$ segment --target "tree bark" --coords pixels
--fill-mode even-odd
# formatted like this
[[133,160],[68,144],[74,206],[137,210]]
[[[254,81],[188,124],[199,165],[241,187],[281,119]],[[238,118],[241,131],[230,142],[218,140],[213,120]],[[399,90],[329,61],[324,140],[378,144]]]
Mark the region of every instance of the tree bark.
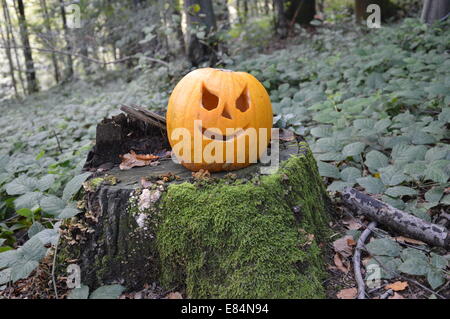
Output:
[[404,212],[389,205],[373,198],[352,188],[346,188],[342,194],[345,203],[356,208],[360,214],[364,215],[411,238],[420,240],[431,245],[443,247],[449,247],[450,243],[450,235],[445,227],[427,222],[411,214]]
[[23,53],[26,66],[27,90],[29,94],[34,93],[39,91],[34,63],[29,41],[29,36],[23,0],[17,0],[17,10],[20,30],[21,38],[23,46]]
[[273,0],[273,3],[275,11],[275,22],[274,24],[276,33],[283,39],[287,37],[287,27],[288,25],[285,10],[284,0]]
[[428,24],[431,24],[436,21],[448,17],[450,10],[450,0],[425,0],[424,3],[422,12],[421,17],[422,21]]
[[[11,48],[11,42],[8,25],[5,25],[5,30],[6,28],[5,32],[3,32],[3,28],[0,24],[0,35],[6,49],[5,49],[8,61],[8,62],[10,73],[11,80],[14,91],[16,97],[18,97],[18,93],[15,75],[14,70],[14,63],[13,61],[10,46]],[[4,11],[5,20],[5,24],[7,23],[6,17],[6,13]],[[3,10],[5,10],[5,8],[3,5]]]
[[[70,37],[69,33],[69,29],[67,23],[66,15],[65,6],[64,0],[59,0],[60,6],[61,15],[63,31],[64,31],[64,35],[66,43],[66,51],[68,52],[72,52],[72,46]],[[64,81],[68,81],[69,80],[73,77],[74,73],[73,63],[73,59],[71,54],[67,54],[67,65],[65,71],[65,76]]]
[[10,35],[13,48],[16,65],[18,70],[18,74],[23,94],[26,95],[26,88],[25,81],[24,81],[22,68],[17,47],[17,43],[15,39],[15,36],[13,31],[11,19],[7,5],[6,0],[2,0],[3,10],[6,26]]
[[215,45],[206,43],[198,38],[196,34],[201,30],[205,32],[206,38],[213,31],[216,29],[216,21],[211,0],[184,0],[188,31],[188,39],[187,44],[188,58],[193,66],[197,66],[202,62],[208,61],[213,65],[216,59],[215,52]]
[[[46,0],[40,0],[40,2],[44,17],[44,24],[46,28],[46,30],[49,36],[49,40],[53,48],[54,46],[55,48],[55,42],[53,37],[53,33],[50,21],[50,17],[48,11]],[[53,66],[54,72],[54,77],[57,85],[60,81],[60,73],[57,59],[55,53],[51,53],[51,58]]]

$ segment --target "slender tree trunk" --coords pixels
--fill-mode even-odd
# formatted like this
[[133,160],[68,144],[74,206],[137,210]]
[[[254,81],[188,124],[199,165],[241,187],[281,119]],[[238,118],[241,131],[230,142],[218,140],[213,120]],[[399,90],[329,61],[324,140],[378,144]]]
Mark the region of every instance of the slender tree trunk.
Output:
[[450,0],[425,0],[423,8],[421,17],[422,21],[428,24],[431,24],[437,20],[440,20],[448,17],[450,10]]
[[202,62],[209,60],[210,64],[214,64],[216,59],[214,50],[215,46],[211,44],[206,43],[198,38],[196,34],[200,29],[204,29],[206,35],[216,28],[216,21],[211,0],[184,0],[188,29],[188,45],[187,49],[188,53],[188,58],[192,65],[197,66]]
[[[7,24],[5,27],[6,31],[4,34],[3,29],[3,28],[0,24],[0,36],[4,45],[8,61],[9,68],[10,72],[10,75],[13,87],[15,94],[16,97],[18,97],[18,93],[15,75],[14,72],[14,65],[11,53],[11,43]],[[6,18],[5,21],[6,23]]]
[[175,31],[176,37],[180,46],[179,50],[183,55],[186,54],[186,46],[183,32],[182,27],[182,20],[181,5],[180,0],[172,0],[172,4],[170,8],[171,12],[171,19],[170,19],[172,26],[173,27]]
[[264,12],[267,16],[268,15],[270,10],[269,9],[269,0],[264,0]]
[[16,65],[21,86],[23,94],[26,95],[27,92],[25,82],[23,76],[23,70],[21,64],[20,57],[17,44],[12,26],[11,18],[9,12],[9,10],[7,6],[6,0],[2,0],[3,11],[6,24],[8,33],[10,34],[11,43],[13,47],[14,55],[16,61]]
[[29,94],[34,93],[39,91],[38,87],[32,52],[29,41],[29,36],[23,0],[17,0],[17,9],[20,31],[23,47],[23,52],[26,66],[27,89]]
[[[70,52],[72,51],[72,47],[71,42],[69,35],[69,30],[67,24],[66,14],[64,0],[60,0],[60,6],[62,22],[66,44],[66,51]],[[65,77],[64,81],[70,80],[73,77],[74,73],[73,64],[73,60],[72,55],[68,54],[67,57],[67,64],[65,72]]]
[[286,38],[287,34],[287,21],[285,13],[284,2],[284,0],[273,0],[273,4],[275,12],[275,28],[276,34],[282,38],[282,39]]
[[243,0],[243,10],[244,18],[244,22],[246,22],[248,18],[248,0]]
[[[46,28],[47,33],[49,34],[50,40],[49,40],[53,48],[55,46],[52,29],[50,21],[50,17],[48,11],[46,0],[40,0],[41,7],[43,11],[44,17],[44,24]],[[55,54],[51,52],[51,58],[53,66],[54,72],[55,82],[58,84],[60,80],[59,68],[57,59]]]

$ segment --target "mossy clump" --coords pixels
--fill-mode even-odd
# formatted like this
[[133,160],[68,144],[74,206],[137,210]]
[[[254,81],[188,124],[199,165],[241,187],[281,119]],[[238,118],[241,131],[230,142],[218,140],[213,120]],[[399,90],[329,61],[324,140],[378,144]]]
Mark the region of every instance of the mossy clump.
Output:
[[326,238],[328,217],[329,201],[312,155],[306,143],[301,143],[301,155],[290,157],[275,174],[260,177],[244,183],[219,181],[215,183],[198,185],[188,183],[174,184],[169,187],[162,203],[162,222],[156,236],[162,271],[161,282],[165,287],[185,286],[188,298],[321,298],[326,296],[322,284],[325,274],[322,247]]

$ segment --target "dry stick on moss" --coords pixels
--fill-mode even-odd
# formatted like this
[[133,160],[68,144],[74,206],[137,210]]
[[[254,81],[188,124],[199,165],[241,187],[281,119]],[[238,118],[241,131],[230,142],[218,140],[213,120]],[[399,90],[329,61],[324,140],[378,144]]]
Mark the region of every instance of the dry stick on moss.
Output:
[[404,234],[411,238],[420,240],[431,245],[443,247],[450,247],[450,235],[445,227],[427,222],[422,219],[393,207],[381,201],[375,199],[353,188],[345,188],[342,194],[342,198],[345,204],[356,207],[359,212],[364,215],[399,232]]
[[354,270],[355,278],[357,282],[358,290],[357,299],[365,299],[365,285],[364,280],[361,273],[361,266],[360,261],[361,251],[368,236],[372,233],[372,229],[376,227],[377,222],[371,222],[363,232],[359,238],[357,244],[353,258]]

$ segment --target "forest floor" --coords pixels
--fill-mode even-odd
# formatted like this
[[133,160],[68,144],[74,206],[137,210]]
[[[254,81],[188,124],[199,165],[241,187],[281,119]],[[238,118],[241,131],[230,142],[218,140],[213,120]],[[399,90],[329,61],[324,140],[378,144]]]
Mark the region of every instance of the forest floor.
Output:
[[[401,24],[370,31],[354,28],[320,29],[313,34],[303,33],[293,39],[294,44],[281,49],[273,47],[266,53],[237,58],[225,68],[249,72],[256,76],[269,91],[275,115],[274,125],[281,128],[290,128],[307,140],[318,162],[318,168],[336,205],[328,254],[330,278],[325,282],[329,298],[354,298],[356,291],[351,260],[355,243],[369,221],[355,216],[341,205],[339,195],[345,186],[355,187],[374,197],[426,220],[446,227],[450,227],[450,46],[449,25],[429,29],[417,21],[407,19]],[[172,63],[170,69],[158,66],[129,73],[109,72],[87,82],[79,80],[21,100],[4,102],[0,106],[0,252],[19,247],[30,237],[29,227],[38,219],[47,226],[39,201],[44,196],[61,196],[68,181],[80,172],[88,151],[93,145],[96,124],[104,118],[117,114],[121,103],[142,105],[155,110],[165,110],[168,97],[175,83],[188,71],[183,63]],[[379,298],[389,287],[395,294],[388,298],[450,298],[449,251],[406,238],[386,229],[380,229],[368,244],[369,252],[363,255],[364,266],[380,263],[396,273],[381,272],[381,284],[368,292],[368,298]],[[0,288],[0,297],[54,297],[53,287],[49,284],[51,260],[46,260],[28,278],[19,280],[12,286]],[[161,292],[149,284],[143,292],[123,295],[124,298],[161,297]],[[46,185],[21,192],[15,191],[27,176]],[[59,297],[64,296],[64,278],[60,278]],[[172,291],[168,298],[180,297]]]

